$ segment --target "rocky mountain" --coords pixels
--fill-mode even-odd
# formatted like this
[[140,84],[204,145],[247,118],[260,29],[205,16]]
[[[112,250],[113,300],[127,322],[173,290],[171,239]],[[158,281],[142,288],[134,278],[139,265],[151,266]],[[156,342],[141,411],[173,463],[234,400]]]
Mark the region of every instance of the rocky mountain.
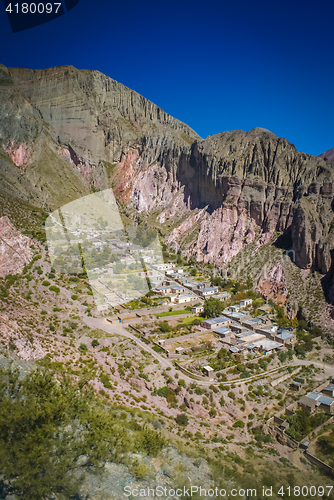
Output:
[[[236,260],[244,254],[263,255],[268,246],[287,251],[298,268],[320,272],[329,291],[333,277],[334,220],[332,204],[334,167],[331,162],[331,153],[318,157],[299,152],[287,140],[259,127],[249,131],[228,131],[202,139],[188,126],[172,117],[140,95],[97,71],[79,70],[69,66],[38,70],[11,68],[0,66],[0,157],[1,215],[6,213],[5,208],[16,200],[16,210],[26,213],[33,210],[49,212],[72,200],[96,190],[112,187],[122,210],[131,221],[142,221],[159,229],[167,244],[187,257],[214,264],[226,272],[237,272]],[[247,270],[255,279],[264,279],[263,263],[249,264]],[[269,262],[272,269],[278,262]]]
[[331,150],[326,151],[320,155],[318,155],[322,158],[326,159],[332,163],[333,165],[334,163],[334,148],[330,149]]

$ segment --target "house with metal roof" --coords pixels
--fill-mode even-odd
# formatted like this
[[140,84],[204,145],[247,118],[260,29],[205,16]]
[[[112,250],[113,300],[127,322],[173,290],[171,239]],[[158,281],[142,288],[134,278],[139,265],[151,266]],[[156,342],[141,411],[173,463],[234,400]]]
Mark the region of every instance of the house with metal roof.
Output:
[[212,329],[222,327],[228,327],[230,322],[230,320],[224,316],[220,316],[220,317],[209,319],[202,321],[201,326],[208,329]]
[[217,293],[218,291],[218,287],[214,286],[215,287],[208,287],[195,290],[195,293],[200,296],[205,298],[213,295]]
[[230,329],[228,328],[215,328],[214,331],[214,333],[218,334],[220,337],[225,338],[229,338],[233,335]]
[[250,305],[252,305],[252,299],[247,298],[242,300],[239,302],[239,306],[241,310],[242,309],[249,306]]
[[323,394],[332,398],[334,398],[334,384],[332,383],[329,384],[320,391],[323,393]]
[[295,344],[296,340],[296,336],[290,332],[289,331],[285,331],[281,333],[279,333],[276,335],[276,339],[280,339],[277,341],[281,341],[284,345],[289,345],[293,346]]
[[255,318],[249,318],[251,319],[246,318],[241,320],[242,325],[250,329],[255,330],[255,329],[260,327],[263,323],[262,319],[257,317]]
[[190,302],[196,299],[197,298],[193,295],[189,293],[182,293],[175,297],[174,302],[179,304],[184,303]]
[[253,343],[260,352],[270,353],[273,351],[284,348],[284,344],[276,342],[267,338],[264,338],[264,339],[254,342]]

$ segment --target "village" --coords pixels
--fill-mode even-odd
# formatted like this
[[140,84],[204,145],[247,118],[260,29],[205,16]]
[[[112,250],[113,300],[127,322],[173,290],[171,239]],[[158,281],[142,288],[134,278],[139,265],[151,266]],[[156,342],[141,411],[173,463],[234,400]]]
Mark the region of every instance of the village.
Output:
[[[213,380],[227,372],[229,367],[244,362],[292,348],[296,342],[296,336],[291,328],[281,329],[271,319],[270,312],[272,308],[267,304],[263,304],[260,316],[253,316],[252,299],[246,298],[234,303],[231,293],[224,291],[219,292],[218,286],[214,286],[202,277],[197,278],[171,263],[153,265],[147,272],[148,277],[155,276],[155,286],[158,280],[160,285],[152,288],[148,294],[151,297],[139,306],[138,300],[115,308],[116,313],[108,318],[108,322],[117,322],[134,330],[160,350],[166,357],[177,361],[195,376],[206,377]],[[205,300],[221,304],[222,313],[207,319],[205,311]],[[229,353],[228,367],[217,366],[215,358],[222,347]]]

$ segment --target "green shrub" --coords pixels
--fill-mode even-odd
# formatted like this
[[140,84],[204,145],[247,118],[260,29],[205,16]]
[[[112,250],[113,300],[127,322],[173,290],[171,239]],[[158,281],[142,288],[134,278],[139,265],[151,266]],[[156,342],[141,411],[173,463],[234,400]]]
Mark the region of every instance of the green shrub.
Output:
[[187,426],[188,424],[188,418],[186,414],[179,414],[176,418],[175,420],[177,424],[183,426]]
[[88,349],[86,344],[82,343],[81,343],[79,347],[79,348],[81,351],[85,351],[86,353],[87,349]]
[[50,284],[50,282],[46,280],[45,279],[42,283],[43,286],[49,286]]
[[205,391],[200,387],[196,387],[194,392],[195,392],[196,395],[203,395]]
[[74,294],[72,295],[71,296],[72,301],[73,300],[77,300],[78,299],[78,295]]
[[57,295],[60,291],[60,289],[56,286],[53,285],[49,287],[49,290],[55,292]]
[[94,339],[91,344],[93,348],[94,348],[100,345],[97,339]]
[[109,389],[113,389],[112,384],[111,386],[110,380],[108,375],[104,373],[102,373],[99,378],[100,378],[100,380],[103,384],[105,388]]

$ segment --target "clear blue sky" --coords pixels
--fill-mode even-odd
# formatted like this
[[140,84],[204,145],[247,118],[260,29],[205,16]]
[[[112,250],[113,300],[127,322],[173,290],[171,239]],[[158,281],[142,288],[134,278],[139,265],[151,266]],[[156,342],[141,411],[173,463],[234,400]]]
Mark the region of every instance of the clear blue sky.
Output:
[[334,28],[334,1],[328,0],[315,2],[287,0],[276,2],[260,0],[200,1],[192,0],[150,1],[120,0],[80,0],[79,4],[65,15],[47,24],[12,35],[4,7],[0,16],[1,63],[10,66],[40,68],[69,64],[79,68],[98,70],[133,89],[158,105],[167,112],[191,126],[202,137],[233,129],[249,130],[257,126],[267,128],[279,136],[285,137],[301,151],[317,155],[334,146]]

